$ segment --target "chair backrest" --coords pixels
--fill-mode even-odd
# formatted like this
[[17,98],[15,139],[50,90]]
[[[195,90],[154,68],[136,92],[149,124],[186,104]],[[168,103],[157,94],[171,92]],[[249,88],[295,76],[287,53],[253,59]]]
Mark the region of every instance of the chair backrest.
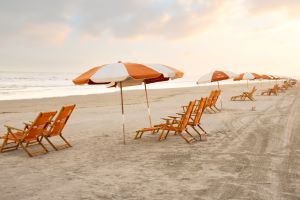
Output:
[[195,126],[199,124],[203,113],[204,112],[207,100],[207,97],[203,98],[201,98],[201,101],[200,99],[198,106],[196,110],[195,115],[193,122],[194,127]]
[[254,86],[250,93],[248,94],[253,95],[256,91],[257,90],[255,86]]
[[30,126],[29,125],[27,132],[26,130],[26,134],[25,138],[35,138],[41,136],[43,136],[42,135],[44,131],[48,126],[51,122],[51,121],[57,112],[56,111],[54,112],[43,112],[39,113],[39,114]]
[[213,98],[212,105],[215,105],[221,93],[221,90],[217,90],[216,89],[215,94]]
[[74,109],[76,105],[74,104],[75,105],[63,106],[61,109],[59,113],[55,119],[51,126],[51,128],[49,132],[49,135],[52,136],[61,134],[61,133],[67,122]]
[[184,114],[181,119],[181,123],[179,125],[179,129],[182,131],[187,127],[188,123],[194,108],[196,101],[194,100],[195,101],[190,101],[190,102],[187,108],[185,113]]
[[208,96],[206,106],[211,106],[213,101],[214,95],[215,97],[216,90],[212,90],[210,93],[209,98]]

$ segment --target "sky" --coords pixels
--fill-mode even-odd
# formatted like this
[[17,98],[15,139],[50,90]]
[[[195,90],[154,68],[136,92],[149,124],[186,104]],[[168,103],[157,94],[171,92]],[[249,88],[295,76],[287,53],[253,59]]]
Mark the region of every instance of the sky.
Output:
[[290,76],[300,79],[300,0],[294,0],[132,0],[50,0],[28,0],[24,1],[14,0],[0,0],[0,71],[41,72],[83,72],[94,66],[117,62],[159,63],[175,67],[185,72],[186,76],[199,76],[214,70],[229,70],[239,73],[250,71],[259,73]]

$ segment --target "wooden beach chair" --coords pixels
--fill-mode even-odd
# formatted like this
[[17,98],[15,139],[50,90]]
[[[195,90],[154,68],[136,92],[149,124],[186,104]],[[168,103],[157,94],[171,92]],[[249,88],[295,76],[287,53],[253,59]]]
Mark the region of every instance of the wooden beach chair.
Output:
[[[36,154],[41,153],[47,153],[48,151],[45,146],[41,143],[41,138],[43,135],[43,133],[47,128],[53,118],[57,112],[53,112],[41,112],[31,124],[26,124],[24,128],[25,129],[20,129],[5,125],[7,129],[7,133],[3,136],[0,138],[3,139],[3,143],[0,149],[0,153],[5,152],[13,150],[16,150],[21,146],[22,149],[31,157]],[[37,144],[41,146],[43,150],[32,152],[29,151],[28,147],[33,144]]]
[[222,111],[218,108],[217,108],[216,104],[218,100],[221,93],[221,90],[215,90],[215,93],[212,100],[211,104],[209,106],[213,111],[214,109],[213,108],[217,109],[215,110],[218,111]]
[[[195,105],[196,101],[191,101],[188,106],[187,110],[186,111],[181,117],[179,120],[175,119],[173,119],[167,118],[169,119],[164,118],[165,121],[166,119],[166,123],[160,128],[161,133],[158,140],[161,141],[161,140],[165,140],[170,132],[174,132],[175,134],[181,136],[181,138],[185,140],[189,144],[196,141],[196,138],[189,132],[187,127]],[[187,134],[187,137],[182,134]]]
[[[197,134],[199,135],[200,139],[200,141],[205,141],[206,139],[207,132],[201,127],[201,120],[203,113],[204,112],[207,100],[207,97],[203,98],[200,99],[202,100],[197,100],[195,101],[199,103],[194,106],[195,107],[194,111],[191,115],[189,122],[188,121],[188,126],[189,126],[194,129]],[[180,116],[168,116],[169,118],[174,119],[173,123],[176,122],[179,117]],[[199,129],[205,133],[203,134],[201,134],[196,128],[196,127],[201,128]],[[183,115],[183,113],[176,113],[179,115]]]
[[254,94],[257,90],[255,86],[254,86],[250,92],[242,92],[244,93],[238,96],[235,96],[231,97],[231,101],[238,101],[236,100],[244,101],[248,98],[249,100],[254,101],[255,101],[254,97],[253,96]]
[[205,109],[206,107],[206,110],[210,111],[214,111],[212,112],[215,113],[217,112],[213,109],[213,105],[215,97],[217,94],[217,90],[212,90],[210,93],[210,94],[207,99],[206,105]]
[[273,94],[277,96],[278,94],[278,89],[275,84],[274,87],[262,92],[261,95],[266,95],[271,96]]
[[[62,132],[72,113],[76,105],[74,104],[75,105],[63,106],[54,121],[52,121],[49,127],[51,128],[49,129],[44,131],[43,134],[43,138],[45,138],[48,142],[56,151],[60,148],[64,148],[71,147],[70,143],[62,136]],[[58,136],[66,143],[64,145],[56,146],[50,140],[50,138],[55,137]]]

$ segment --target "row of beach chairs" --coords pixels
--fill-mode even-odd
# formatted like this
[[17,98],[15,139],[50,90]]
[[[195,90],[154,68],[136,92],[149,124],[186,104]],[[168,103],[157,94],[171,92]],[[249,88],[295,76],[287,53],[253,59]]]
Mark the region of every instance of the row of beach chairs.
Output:
[[[16,150],[20,147],[31,157],[37,154],[44,153],[48,153],[48,149],[46,147],[42,142],[44,138],[56,151],[63,148],[71,147],[70,143],[62,136],[62,132],[64,128],[76,105],[70,105],[68,106],[63,106],[59,112],[55,111],[51,112],[43,112],[39,113],[35,120],[24,124],[25,125],[23,129],[20,129],[5,125],[7,129],[7,133],[0,137],[0,139],[3,139],[3,142],[0,148],[0,153]],[[58,136],[63,140],[65,144],[59,146],[54,144],[50,139],[50,138]],[[29,149],[30,146],[36,146],[39,145],[42,149],[38,151],[31,152]],[[54,118],[57,113],[56,119]]]
[[[294,86],[296,84],[295,80],[294,82],[290,82],[286,81],[282,84],[284,85],[278,86],[280,85],[276,84],[271,88],[268,89],[264,91],[262,91],[261,95],[269,95],[267,96],[276,95],[277,97],[278,93],[283,92],[288,89]],[[255,86],[254,86],[251,91],[247,92],[244,92],[240,95],[231,97],[231,101],[244,101],[248,100],[255,101],[254,94],[257,90]]]
[[282,84],[284,85],[279,86],[278,84],[275,84],[273,87],[266,90],[261,93],[261,95],[269,95],[267,96],[276,95],[276,96],[281,92],[283,92],[288,89],[293,87],[295,83],[290,82],[286,81]]
[[[206,139],[207,132],[202,128],[201,123],[201,119],[203,114],[205,110],[212,111],[215,113],[221,110],[217,108],[216,104],[221,92],[220,90],[213,90],[208,97],[201,98],[200,100],[196,100],[190,101],[187,106],[182,106],[182,111],[177,113],[173,115],[162,118],[163,122],[152,127],[144,128],[140,129],[136,131],[135,139],[141,139],[144,133],[149,132],[153,134],[159,134],[158,141],[166,140],[169,134],[173,132],[174,134],[179,136],[186,142],[190,144],[197,141],[205,141]],[[195,137],[188,129],[189,127],[193,129],[198,136],[199,137]]]

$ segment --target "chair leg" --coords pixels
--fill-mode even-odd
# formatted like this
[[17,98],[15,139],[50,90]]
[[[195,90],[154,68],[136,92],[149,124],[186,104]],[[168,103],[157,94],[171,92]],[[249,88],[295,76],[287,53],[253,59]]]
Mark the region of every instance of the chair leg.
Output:
[[[190,144],[194,141],[196,141],[196,139],[194,137],[190,140],[189,140],[185,137],[183,136],[182,132],[178,132],[178,135],[182,137],[188,144]],[[190,135],[191,135],[187,130],[185,131]]]
[[166,136],[164,136],[165,130],[166,129],[162,129],[161,133],[158,139],[158,141],[165,140],[167,136],[168,132],[167,132]]
[[9,139],[5,138],[0,148],[0,152],[2,153],[4,149],[5,145],[6,146],[8,140]]
[[209,134],[198,124],[197,126],[206,134]]
[[59,150],[55,147],[55,146],[50,140],[48,137],[44,137],[47,141],[52,147],[54,149],[57,151]]
[[136,139],[140,139],[142,136],[142,131],[136,131],[136,134],[134,138],[136,141]]
[[44,148],[45,153],[48,153],[48,149],[42,144],[41,140],[37,140],[39,145],[42,146],[43,150]]
[[213,105],[213,107],[217,109],[217,111],[221,112],[219,111],[222,111],[215,106],[217,105]]
[[72,147],[70,143],[61,135],[60,136],[69,147]]
[[[19,143],[13,142],[8,143],[8,138],[5,138],[1,146],[0,147],[0,153],[2,153],[10,151],[17,150],[19,147]],[[7,146],[13,143],[17,145],[13,146]]]
[[22,142],[19,142],[19,143],[23,150],[27,153],[29,157],[33,157],[33,156],[28,150],[26,147],[27,146],[24,146]]

